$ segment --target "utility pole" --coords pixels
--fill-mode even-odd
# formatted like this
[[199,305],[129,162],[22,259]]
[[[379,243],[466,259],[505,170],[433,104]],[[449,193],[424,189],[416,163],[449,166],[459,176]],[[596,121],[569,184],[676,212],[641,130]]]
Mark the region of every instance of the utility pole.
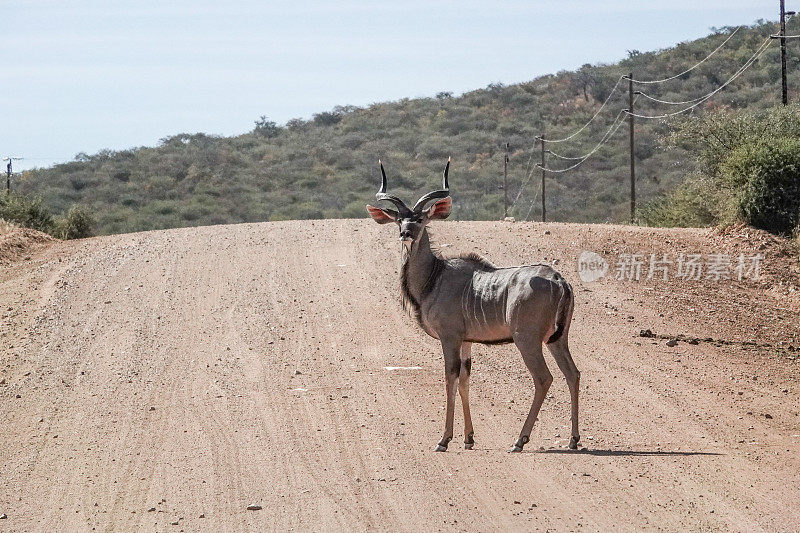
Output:
[[504,168],[503,182],[504,198],[504,219],[508,217],[508,212],[507,173],[509,158],[509,154],[510,144],[507,142],[505,145]]
[[8,161],[7,166],[6,194],[10,194],[11,190],[11,186],[12,166],[13,160],[20,160],[24,158],[18,157],[14,157],[8,156],[10,157],[2,157],[3,161]]
[[630,218],[633,223],[635,219],[636,199],[635,161],[635,156],[634,149],[635,145],[634,132],[634,101],[633,76],[631,72],[628,77],[629,85],[629,106],[628,110],[629,120],[630,163]]
[[542,206],[542,222],[546,222],[546,194],[545,190],[546,162],[546,157],[545,138],[543,133],[541,137],[541,167],[542,171],[541,178]]
[[786,58],[786,29],[785,18],[786,14],[785,9],[785,0],[780,0],[780,28],[781,42],[780,46],[781,54],[781,65],[782,87],[782,104],[787,106],[788,100],[787,75]]
[[779,0],[779,16],[780,30],[777,35],[769,35],[773,39],[780,39],[781,71],[781,79],[782,83],[781,92],[781,101],[784,106],[788,104],[787,66],[786,61],[786,43],[787,39],[797,39],[798,35],[786,36],[786,17],[795,15],[795,11],[785,11],[785,0]]

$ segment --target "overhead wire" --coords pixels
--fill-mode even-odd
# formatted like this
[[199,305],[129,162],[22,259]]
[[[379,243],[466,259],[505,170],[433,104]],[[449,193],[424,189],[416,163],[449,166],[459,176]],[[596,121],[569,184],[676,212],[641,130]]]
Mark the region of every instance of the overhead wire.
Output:
[[623,110],[626,114],[631,115],[637,118],[648,119],[657,119],[666,118],[680,114],[690,110],[703,103],[735,80],[751,66],[766,50],[772,43],[771,39],[767,38],[751,57],[724,83],[713,91],[705,95],[689,106],[681,110],[660,115],[644,115],[635,113],[628,110]]
[[[729,41],[743,26],[739,26],[719,45],[709,54],[697,63],[689,68],[673,76],[657,80],[641,80],[631,79],[634,83],[645,84],[652,84],[661,83],[675,79],[694,70],[699,66],[704,63],[726,45]],[[625,76],[620,76],[608,96],[600,107],[590,119],[580,128],[567,137],[556,139],[544,139],[546,142],[555,143],[565,142],[572,139],[584,130],[594,121],[610,100],[614,94],[620,83],[624,79],[629,79]]]
[[684,105],[697,102],[705,98],[705,95],[700,97],[695,98],[690,100],[675,102],[677,101],[671,101],[659,99],[640,91],[636,93],[650,100],[661,104],[672,105]]
[[617,115],[611,125],[598,143],[587,153],[577,158],[570,158],[550,151],[548,152],[558,158],[575,160],[578,162],[564,169],[552,169],[538,164],[535,166],[550,173],[563,173],[578,167],[600,149],[616,132],[622,124],[624,122],[624,114],[626,110],[622,109]]
[[526,176],[523,181],[523,184],[520,188],[509,210],[509,214],[513,214],[514,210],[519,199],[523,191],[532,178],[534,167],[531,167],[531,165],[535,144],[534,142],[534,147],[531,148],[531,154],[529,158],[528,164],[525,172]]
[[[705,101],[731,83],[737,78],[759,58],[771,44],[771,40],[768,38],[763,42],[752,56],[722,85],[710,93],[699,98],[690,106],[677,112],[654,116],[644,115],[633,113],[627,109],[621,110],[604,136],[592,150],[583,156],[576,158],[571,158],[549,151],[549,153],[561,159],[570,159],[578,161],[574,164],[564,169],[556,169],[544,168],[537,164],[539,168],[552,173],[562,173],[573,169],[579,166],[596,152],[604,144],[612,137],[623,123],[619,117],[624,114],[640,118],[664,118],[682,113],[690,110]],[[648,97],[643,93],[639,92],[633,102],[640,96]]]
[[575,169],[597,152],[616,132],[623,123],[625,121],[618,120],[616,119],[608,133],[591,151],[581,158],[574,164],[568,167],[561,169],[553,169],[536,165],[547,172],[554,173],[563,173]]
[[546,150],[547,153],[554,156],[558,159],[567,160],[578,160],[582,158],[580,157],[571,157],[563,156],[552,151],[548,149],[549,150]]
[[641,80],[631,79],[634,83],[643,84],[651,84],[662,83],[668,81],[670,81],[690,72],[705,62],[719,51],[743,26],[739,26],[716,48],[709,54],[707,56],[691,67],[675,75],[666,78],[655,80]]
[[[641,91],[637,91],[633,103],[641,96],[657,103],[668,105],[679,105],[692,104],[684,109],[674,112],[661,115],[643,115],[631,112],[628,108],[620,110],[599,142],[587,153],[578,157],[565,156],[548,149],[547,153],[561,160],[576,161],[576,163],[564,169],[552,169],[537,163],[532,168],[533,147],[525,171],[526,176],[509,210],[512,215],[521,196],[532,179],[534,169],[538,168],[551,173],[563,173],[578,167],[598,151],[609,140],[614,136],[624,122],[624,115],[647,119],[666,118],[693,110],[732,82],[757,61],[771,44],[771,39],[767,38],[756,50],[752,56],[724,83],[713,91],[705,95],[689,100],[675,102],[654,97]],[[630,79],[633,83],[644,84],[653,84],[666,82],[680,77],[692,71],[704,63],[722,49],[743,26],[739,26],[728,37],[709,54],[691,67],[673,76],[657,80],[639,80],[623,76],[618,79],[608,96],[590,119],[580,128],[567,137],[556,139],[548,139],[542,136],[535,139],[549,143],[561,143],[572,139],[582,132],[595,120],[610,101],[623,79]],[[541,185],[531,201],[525,220],[529,217]]]
[[526,221],[527,221],[533,209],[534,202],[535,202],[540,193],[542,185],[541,182],[540,182],[535,193],[534,194],[531,200],[529,208],[524,219]]
[[549,143],[559,143],[567,141],[575,137],[590,125],[594,121],[610,100],[622,80],[625,76],[620,76],[619,78],[606,99],[600,107],[590,119],[580,128],[569,136],[559,139],[543,139]]

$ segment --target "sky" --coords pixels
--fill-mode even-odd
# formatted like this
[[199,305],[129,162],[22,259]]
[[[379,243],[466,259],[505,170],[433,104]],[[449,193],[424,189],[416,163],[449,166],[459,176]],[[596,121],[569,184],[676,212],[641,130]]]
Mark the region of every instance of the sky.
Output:
[[[156,145],[161,138],[180,133],[234,135],[250,131],[261,114],[281,124],[294,117],[307,118],[338,105],[364,105],[407,97],[431,96],[441,91],[464,92],[498,82],[509,84],[589,63],[618,61],[630,50],[650,51],[709,34],[709,28],[777,19],[778,0],[652,0],[373,1],[165,0],[0,0],[4,20],[0,35],[0,106],[1,110],[0,155],[26,158],[15,163],[14,171],[71,160],[76,154]],[[787,9],[800,10],[800,0],[787,0]]]

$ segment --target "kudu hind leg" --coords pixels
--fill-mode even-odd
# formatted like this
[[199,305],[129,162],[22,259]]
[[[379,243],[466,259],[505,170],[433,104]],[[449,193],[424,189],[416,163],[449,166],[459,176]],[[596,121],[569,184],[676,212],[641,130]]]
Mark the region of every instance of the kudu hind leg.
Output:
[[565,377],[569,388],[571,399],[571,419],[572,427],[571,438],[569,444],[569,449],[576,449],[580,441],[580,437],[578,423],[578,403],[579,393],[580,373],[575,364],[570,353],[566,337],[562,337],[557,341],[547,346]]
[[461,342],[454,342],[443,340],[442,343],[445,367],[446,402],[445,427],[442,438],[435,448],[435,451],[443,452],[447,450],[448,445],[453,435],[454,412],[455,406],[455,397],[458,386],[457,384],[461,368],[460,353]]
[[471,349],[472,343],[468,342],[464,342],[461,346],[460,359],[460,369],[458,386],[458,390],[461,398],[464,418],[464,433],[465,437],[464,444],[465,449],[472,449],[474,445],[474,431],[471,418],[469,403],[469,380],[471,372]]
[[544,359],[542,348],[542,338],[515,338],[514,342],[520,351],[525,364],[533,378],[535,387],[533,401],[528,415],[524,423],[518,439],[509,452],[521,452],[524,446],[529,440],[532,429],[553,379]]

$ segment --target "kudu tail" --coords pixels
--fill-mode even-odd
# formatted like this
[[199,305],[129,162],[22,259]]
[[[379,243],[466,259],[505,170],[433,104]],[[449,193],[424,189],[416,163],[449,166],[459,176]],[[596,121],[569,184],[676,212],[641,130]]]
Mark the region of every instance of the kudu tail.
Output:
[[555,327],[555,331],[546,342],[548,344],[555,342],[561,338],[567,330],[572,317],[572,313],[574,302],[572,288],[566,281],[562,279],[560,284],[561,290],[561,295],[556,312]]

